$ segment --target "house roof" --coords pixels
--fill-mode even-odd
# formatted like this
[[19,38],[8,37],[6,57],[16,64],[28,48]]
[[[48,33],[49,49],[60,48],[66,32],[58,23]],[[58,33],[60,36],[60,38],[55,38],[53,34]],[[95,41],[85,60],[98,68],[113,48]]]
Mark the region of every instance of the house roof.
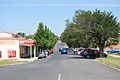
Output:
[[[35,45],[35,41],[31,39],[27,39],[26,37],[6,37],[2,36],[4,37],[0,37],[0,40],[19,40],[19,45],[27,46],[31,46]],[[17,35],[20,36],[19,34],[15,34],[10,32],[0,32],[1,33],[13,34],[17,36]]]
[[0,38],[0,40],[19,40],[19,45],[24,46],[34,46],[35,45],[35,41],[31,39],[27,39],[24,37],[22,38]]
[[8,37],[0,37],[0,40],[26,40],[26,38],[24,37],[20,38],[16,38]]
[[21,41],[20,45],[25,46],[34,46],[35,45],[35,41],[31,39],[27,39],[23,41]]
[[30,44],[32,43],[35,43],[35,41],[31,39],[28,39],[24,42]]
[[8,32],[0,32],[1,33],[13,34],[14,34],[16,33]]
[[120,49],[120,43],[116,44],[118,45],[112,45],[105,48],[105,52],[106,50],[115,49]]
[[[0,34],[6,34],[13,35],[11,36],[16,38],[18,37],[21,38],[22,36],[18,34],[10,32],[0,32]],[[4,35],[1,37],[6,37]],[[8,36],[7,35],[7,37],[8,37]]]

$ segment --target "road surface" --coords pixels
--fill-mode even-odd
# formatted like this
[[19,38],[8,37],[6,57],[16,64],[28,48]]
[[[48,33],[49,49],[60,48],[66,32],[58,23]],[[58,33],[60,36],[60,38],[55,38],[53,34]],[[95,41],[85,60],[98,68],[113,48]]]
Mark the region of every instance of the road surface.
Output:
[[[56,52],[52,55],[44,59],[40,59],[30,63],[26,64],[17,65],[5,66],[0,66],[0,80],[120,80],[120,71],[114,69],[106,66],[97,62],[93,59],[84,59],[79,56],[70,54],[71,55],[60,55],[58,51],[56,49]],[[57,49],[62,46],[58,46],[61,44],[57,44],[56,47]]]

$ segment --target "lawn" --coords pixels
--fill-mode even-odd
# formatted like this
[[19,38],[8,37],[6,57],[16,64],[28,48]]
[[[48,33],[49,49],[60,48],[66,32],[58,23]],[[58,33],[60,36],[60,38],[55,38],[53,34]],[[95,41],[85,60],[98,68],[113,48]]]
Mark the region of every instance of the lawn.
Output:
[[0,60],[0,65],[5,65],[18,64],[23,64],[28,62],[29,61],[24,61],[12,60]]
[[98,60],[109,65],[113,65],[112,66],[120,69],[120,57],[114,57],[110,55],[106,58],[97,58],[97,60]]

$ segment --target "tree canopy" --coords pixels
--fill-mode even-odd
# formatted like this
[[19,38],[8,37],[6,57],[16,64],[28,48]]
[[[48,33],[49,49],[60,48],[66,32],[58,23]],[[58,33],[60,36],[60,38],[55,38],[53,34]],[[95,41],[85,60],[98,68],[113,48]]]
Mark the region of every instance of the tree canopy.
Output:
[[30,35],[26,36],[25,33],[21,32],[16,33],[20,35],[20,36],[32,39],[36,41],[36,44],[37,48],[46,49],[48,49],[53,48],[55,44],[58,39],[58,37],[52,32],[50,30],[46,25],[43,25],[42,21],[41,24],[40,22],[37,30],[35,34],[34,35]]
[[36,39],[37,47],[43,49],[48,49],[53,48],[57,40],[57,36],[55,36],[53,32],[52,33],[46,25],[43,25],[43,23],[39,23],[38,29],[37,30],[34,36],[35,41]]
[[87,10],[89,11],[78,10],[76,11],[72,21],[70,23],[69,19],[67,22],[65,31],[63,32],[61,36],[61,40],[67,43],[69,46],[74,47],[88,47],[92,45],[99,47],[99,48],[102,52],[107,43],[111,38],[117,39],[119,34],[120,28],[120,26],[118,22],[117,21],[117,17],[116,17],[110,12],[102,11],[95,9],[97,10],[93,11]]
[[18,34],[22,37],[26,37],[25,33],[23,32],[19,32],[16,34]]

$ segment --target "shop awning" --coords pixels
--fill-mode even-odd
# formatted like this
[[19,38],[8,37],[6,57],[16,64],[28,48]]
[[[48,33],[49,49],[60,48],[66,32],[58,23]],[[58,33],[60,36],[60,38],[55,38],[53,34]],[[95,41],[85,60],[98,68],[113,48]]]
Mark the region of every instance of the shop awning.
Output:
[[35,44],[20,44],[20,46],[35,46]]

